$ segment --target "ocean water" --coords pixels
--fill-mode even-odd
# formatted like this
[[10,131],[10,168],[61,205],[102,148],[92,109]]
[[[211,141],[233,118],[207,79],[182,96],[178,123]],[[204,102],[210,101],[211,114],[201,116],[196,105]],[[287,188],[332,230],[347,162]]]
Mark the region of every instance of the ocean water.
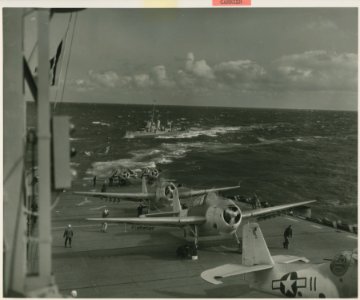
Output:
[[[234,185],[241,182],[240,195],[249,196],[256,192],[261,199],[272,204],[277,204],[316,199],[317,203],[313,205],[313,216],[323,217],[357,224],[357,112],[333,111],[263,109],[203,107],[156,106],[156,114],[164,122],[171,119],[174,126],[186,129],[183,133],[149,138],[124,138],[125,132],[140,129],[151,116],[152,106],[137,105],[84,104],[62,103],[57,105],[53,113],[57,115],[69,115],[76,129],[71,138],[71,143],[78,153],[72,160],[72,165],[77,171],[77,181],[88,181],[94,168],[105,168],[116,166],[132,167],[153,166],[161,169],[163,177],[176,180],[188,187],[216,187]],[[34,105],[28,104],[28,126],[34,126],[36,114]]]

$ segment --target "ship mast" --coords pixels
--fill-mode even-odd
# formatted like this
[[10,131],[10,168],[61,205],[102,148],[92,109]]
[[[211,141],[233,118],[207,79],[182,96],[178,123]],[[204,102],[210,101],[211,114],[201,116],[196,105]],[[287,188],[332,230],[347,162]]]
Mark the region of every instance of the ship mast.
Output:
[[150,130],[156,132],[156,126],[154,121],[155,107],[155,102],[156,102],[154,99],[153,106],[151,121]]
[[155,100],[154,100],[152,113],[151,124],[155,123],[154,122],[154,118],[155,108]]

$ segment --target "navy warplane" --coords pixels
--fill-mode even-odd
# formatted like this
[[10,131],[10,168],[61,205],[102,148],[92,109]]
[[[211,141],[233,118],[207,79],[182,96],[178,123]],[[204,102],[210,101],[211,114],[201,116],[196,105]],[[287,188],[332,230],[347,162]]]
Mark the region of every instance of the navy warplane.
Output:
[[248,223],[243,226],[243,245],[242,264],[228,264],[204,271],[200,276],[205,280],[213,284],[219,284],[223,283],[218,279],[236,275],[245,275],[245,279],[251,288],[279,296],[287,297],[324,298],[357,297],[357,250],[351,251],[345,251],[335,256],[331,262],[319,264],[309,264],[307,258],[285,255],[271,256],[258,223]]
[[158,178],[160,174],[160,170],[154,167],[135,168],[117,167],[110,167],[105,166],[105,167],[98,168],[88,172],[95,176],[96,180],[100,179],[108,182],[110,186],[117,184],[119,185],[123,185],[131,183],[138,182],[145,176],[148,182],[153,182]]
[[[229,234],[234,236],[238,244],[241,244],[237,234],[237,230],[243,219],[255,218],[283,210],[289,209],[315,202],[315,200],[255,209],[247,211],[242,211],[232,200],[219,196],[216,192],[222,190],[236,188],[234,187],[185,192],[185,196],[196,195],[198,196],[203,195],[202,197],[198,197],[192,201],[192,206],[186,209],[182,208],[179,197],[179,191],[173,183],[166,183],[161,190],[161,196],[165,196],[167,200],[172,201],[173,210],[169,212],[163,212],[146,214],[139,217],[113,218],[89,218],[90,221],[95,221],[113,223],[123,223],[139,225],[156,226],[163,226],[178,227],[184,229],[185,237],[188,231],[194,236],[194,246],[197,250],[199,235],[205,236],[217,234]],[[145,198],[151,195],[144,193],[143,194],[127,195],[131,197]],[[152,196],[156,197],[157,193],[153,193]]]
[[140,170],[132,170],[128,168],[116,168],[112,169],[111,173],[108,179],[110,183],[114,183],[117,181],[119,185],[122,185],[130,182],[135,179],[139,179],[144,177],[145,176],[149,182],[151,182],[155,180],[159,177],[160,173],[160,172],[157,168],[153,168],[145,167],[147,168],[143,168]]
[[[183,189],[179,191],[173,182],[171,182],[161,179],[161,178],[154,184],[155,188],[153,191],[148,192],[147,181],[148,181],[146,173],[142,177],[142,191],[138,193],[109,192],[74,192],[74,194],[86,196],[91,196],[96,197],[107,200],[120,202],[121,200],[137,202],[144,200],[148,201],[149,207],[158,208],[168,207],[173,206],[174,202],[178,201],[176,197],[183,199],[201,196],[210,193],[225,191],[236,189],[241,187],[239,185],[227,187],[195,190],[189,189]],[[177,211],[170,214],[175,214],[180,211]],[[149,172],[151,177],[152,169]]]

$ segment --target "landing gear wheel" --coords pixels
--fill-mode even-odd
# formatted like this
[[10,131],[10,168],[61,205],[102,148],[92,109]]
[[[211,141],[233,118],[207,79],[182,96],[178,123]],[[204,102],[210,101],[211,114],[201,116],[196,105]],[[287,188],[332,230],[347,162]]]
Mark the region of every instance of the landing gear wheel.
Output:
[[193,245],[190,249],[191,257],[192,260],[197,260],[198,258],[198,256],[197,245]]
[[191,250],[188,244],[180,246],[179,246],[176,251],[177,256],[181,258],[189,258],[190,256],[190,251],[191,253],[190,249]]

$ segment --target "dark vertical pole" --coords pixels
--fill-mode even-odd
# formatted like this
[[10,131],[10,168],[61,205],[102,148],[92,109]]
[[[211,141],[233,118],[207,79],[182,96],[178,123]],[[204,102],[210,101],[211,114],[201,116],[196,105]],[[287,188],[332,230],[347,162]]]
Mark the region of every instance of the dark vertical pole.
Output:
[[38,72],[38,122],[37,126],[38,138],[38,148],[39,198],[39,273],[40,279],[44,281],[43,284],[46,285],[50,283],[51,273],[51,226],[50,217],[51,213],[50,208],[51,195],[50,188],[51,183],[50,162],[50,144],[51,140],[50,129],[50,114],[49,91],[49,73],[50,69],[49,62],[49,31],[50,9],[38,9],[38,59],[39,63]]
[[22,41],[23,36],[22,27],[22,21],[23,9],[17,8],[4,8],[3,11],[3,83],[3,124],[4,128],[3,135],[4,140],[3,149],[3,185],[4,189],[3,194],[4,224],[3,233],[4,246],[3,287],[5,296],[10,296],[16,293],[21,295],[24,291],[24,287],[26,268],[26,216],[24,213],[24,157],[25,134],[26,106],[23,97],[23,74]]

